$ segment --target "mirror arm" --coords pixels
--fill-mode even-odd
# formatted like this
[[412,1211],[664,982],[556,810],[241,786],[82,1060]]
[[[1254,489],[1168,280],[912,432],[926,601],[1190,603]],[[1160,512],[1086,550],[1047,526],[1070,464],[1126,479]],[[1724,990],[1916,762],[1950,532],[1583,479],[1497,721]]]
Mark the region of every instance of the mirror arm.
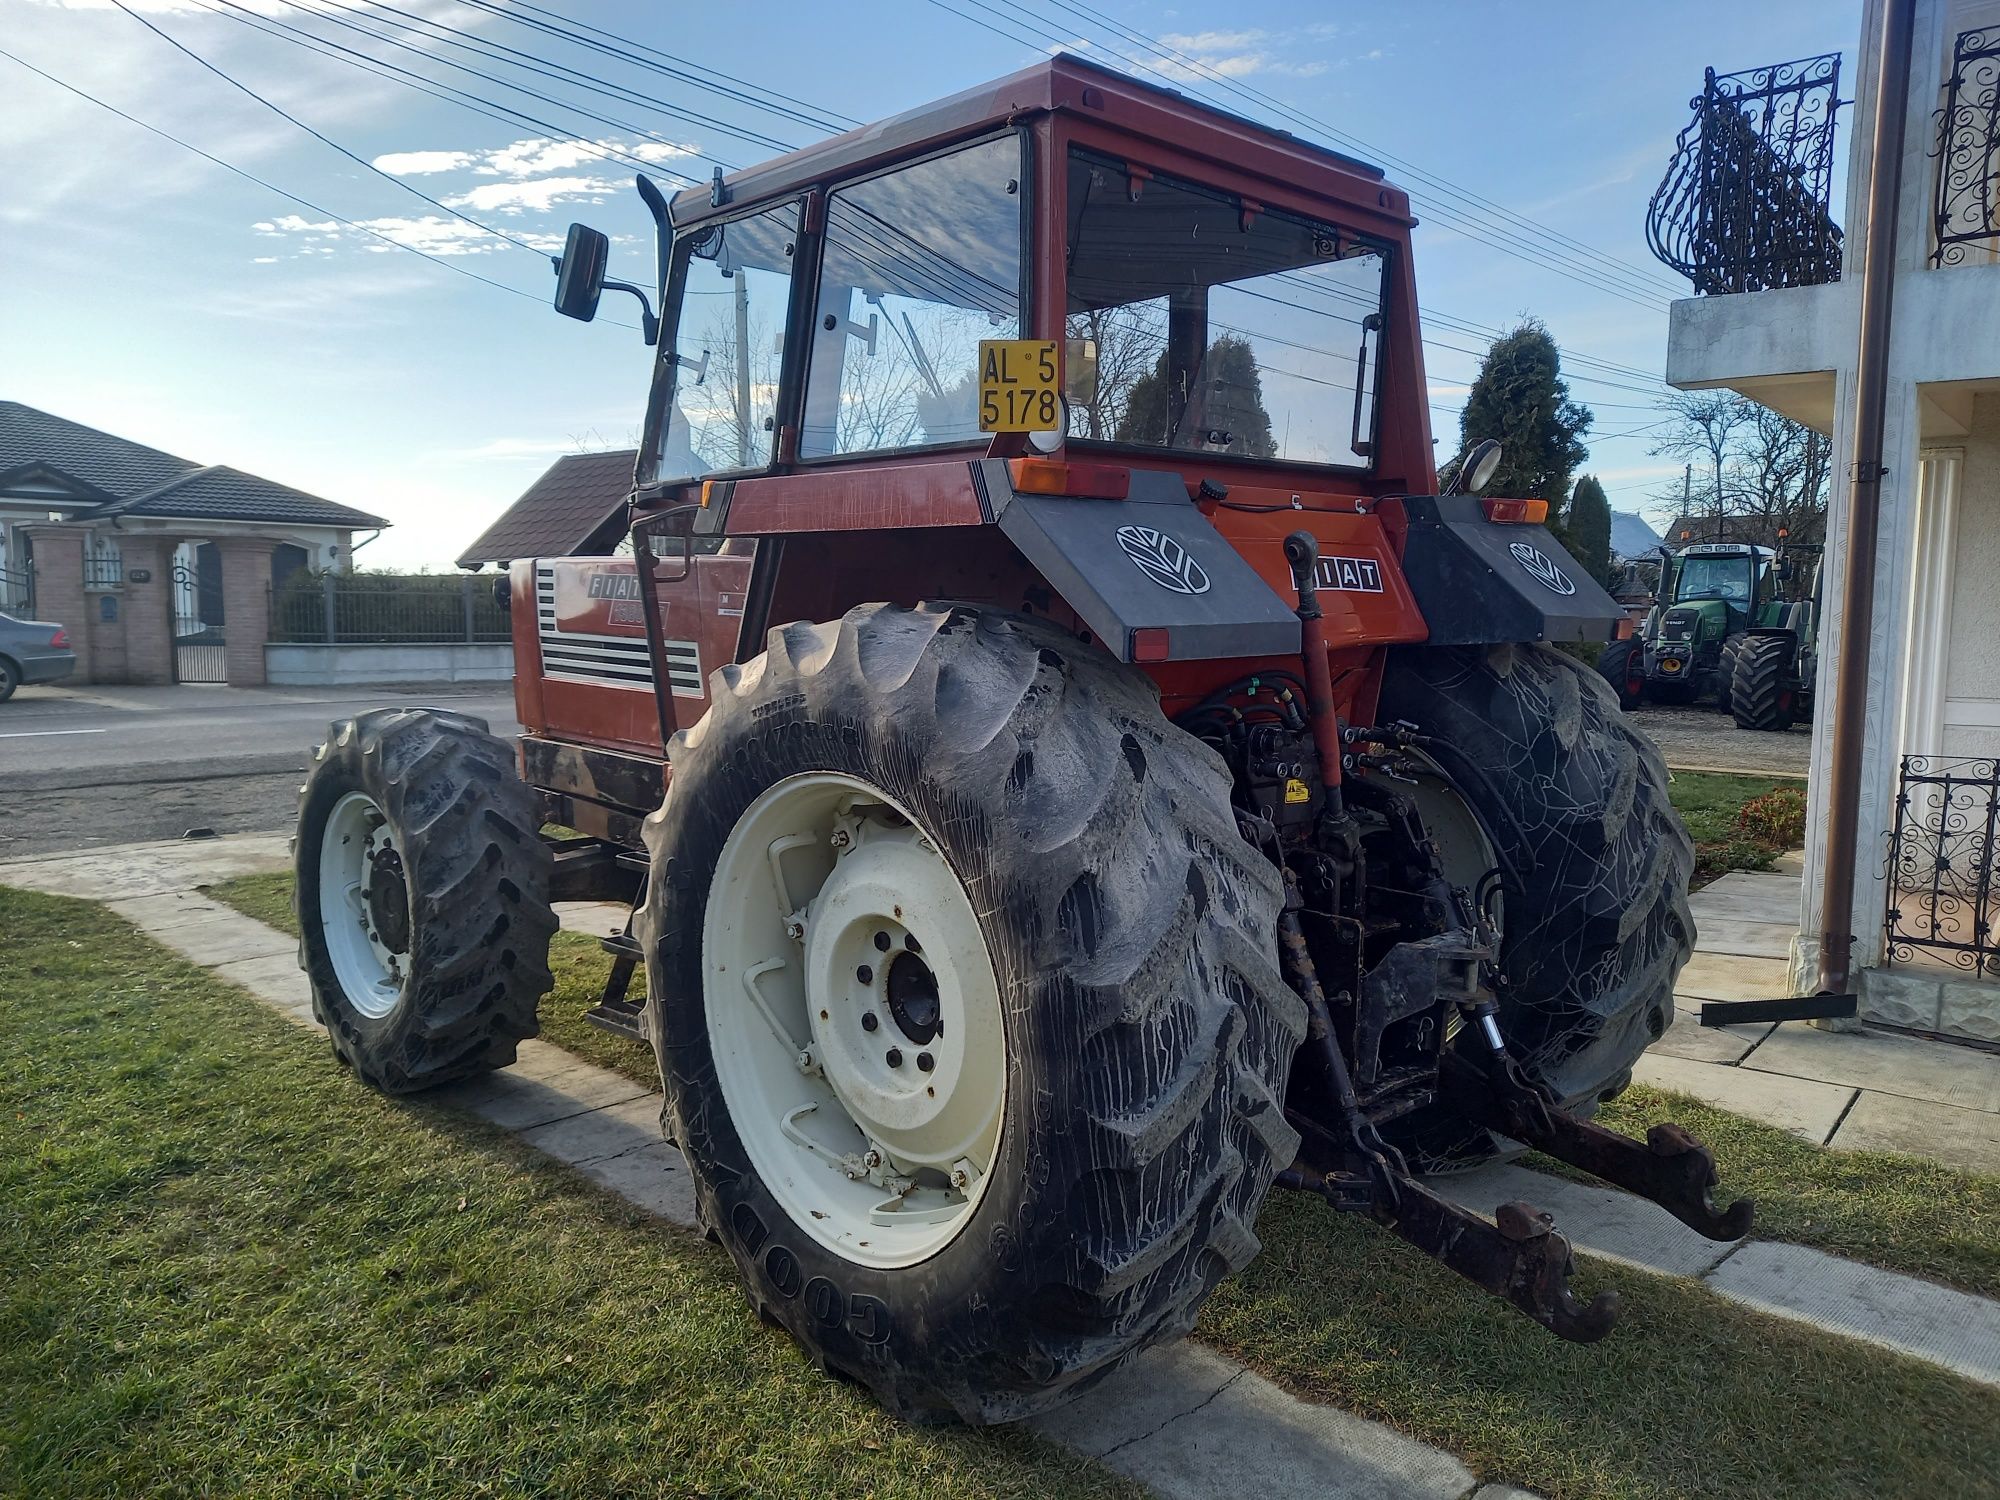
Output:
[[604,289],[625,292],[635,297],[640,304],[641,310],[643,340],[648,347],[656,345],[659,337],[659,320],[653,309],[647,293],[637,285],[629,282],[606,279],[602,284]]

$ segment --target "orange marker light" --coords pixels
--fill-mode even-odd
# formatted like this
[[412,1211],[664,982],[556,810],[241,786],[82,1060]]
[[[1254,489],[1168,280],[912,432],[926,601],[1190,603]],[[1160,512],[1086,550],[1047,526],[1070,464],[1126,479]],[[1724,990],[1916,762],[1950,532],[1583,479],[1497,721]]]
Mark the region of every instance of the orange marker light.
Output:
[[714,484],[713,480],[704,480],[701,486],[699,504],[700,508],[710,508]]
[[1490,498],[1482,501],[1487,519],[1492,522],[1522,524],[1540,524],[1546,520],[1549,502],[1539,499],[1502,499]]
[[1135,662],[1160,662],[1168,659],[1170,650],[1169,630],[1164,627],[1142,627],[1131,630],[1129,638],[1131,660]]
[[1016,493],[1079,498],[1124,500],[1129,492],[1130,471],[1126,468],[1103,465],[1070,463],[1054,459],[1017,458],[1009,461],[1010,478]]

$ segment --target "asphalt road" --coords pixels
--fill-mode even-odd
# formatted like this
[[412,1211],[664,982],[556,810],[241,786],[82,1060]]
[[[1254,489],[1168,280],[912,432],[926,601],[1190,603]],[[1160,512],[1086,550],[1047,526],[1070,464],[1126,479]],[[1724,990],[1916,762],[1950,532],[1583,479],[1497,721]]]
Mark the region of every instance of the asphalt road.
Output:
[[0,859],[115,843],[174,838],[204,826],[219,833],[280,830],[290,826],[303,770],[330,722],[375,707],[431,702],[483,718],[503,737],[518,733],[510,688],[481,685],[400,690],[65,687],[25,687],[0,710]]

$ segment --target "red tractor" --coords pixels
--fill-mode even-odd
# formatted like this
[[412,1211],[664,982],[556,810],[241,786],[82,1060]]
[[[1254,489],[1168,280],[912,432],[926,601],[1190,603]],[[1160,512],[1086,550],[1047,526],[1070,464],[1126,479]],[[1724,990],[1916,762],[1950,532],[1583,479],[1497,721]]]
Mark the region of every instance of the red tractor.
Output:
[[1419,1178],[1531,1146],[1654,1199],[1711,1238],[1742,1236],[1751,1205],[1714,1206],[1710,1154],[1673,1126],[1635,1142],[1587,1121],[1673,1019],[1673,978],[1690,951],[1690,843],[1668,802],[1663,765],[1592,669],[1549,643],[1604,641],[1622,611],[1542,528],[1543,501],[1476,496],[1494,453],[1467,455],[1465,493],[1437,493],[1405,196],[1372,167],[1074,59],[1066,57],[672,197],[639,181],[659,228],[656,294],[607,278],[606,237],[575,225],[558,266],[557,310],[588,319],[605,288],[636,295],[658,354],[622,555],[515,561],[510,576],[520,742],[443,711],[387,710],[336,726],[301,798],[297,876],[306,968],[337,1053],[369,1084],[400,1093],[506,1065],[537,1027],[555,899],[619,898],[633,907],[596,1019],[656,1050],[665,1124],[755,1308],[898,1412],[1000,1422],[1038,1411],[1152,1343],[1186,1334],[1216,1283],[1257,1253],[1256,1214],[1274,1183],[1366,1215],[1568,1339],[1602,1337],[1616,1299],[1572,1297],[1570,1248],[1543,1213],[1508,1203],[1491,1223],[1433,1194]]

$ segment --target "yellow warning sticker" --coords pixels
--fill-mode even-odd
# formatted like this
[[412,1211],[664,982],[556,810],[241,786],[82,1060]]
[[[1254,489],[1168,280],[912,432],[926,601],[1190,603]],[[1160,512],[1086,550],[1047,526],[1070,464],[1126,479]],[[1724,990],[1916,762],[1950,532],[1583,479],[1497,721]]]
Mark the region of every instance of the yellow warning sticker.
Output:
[[1310,802],[1310,789],[1304,781],[1297,778],[1290,778],[1285,782],[1284,799],[1287,805],[1304,804]]

